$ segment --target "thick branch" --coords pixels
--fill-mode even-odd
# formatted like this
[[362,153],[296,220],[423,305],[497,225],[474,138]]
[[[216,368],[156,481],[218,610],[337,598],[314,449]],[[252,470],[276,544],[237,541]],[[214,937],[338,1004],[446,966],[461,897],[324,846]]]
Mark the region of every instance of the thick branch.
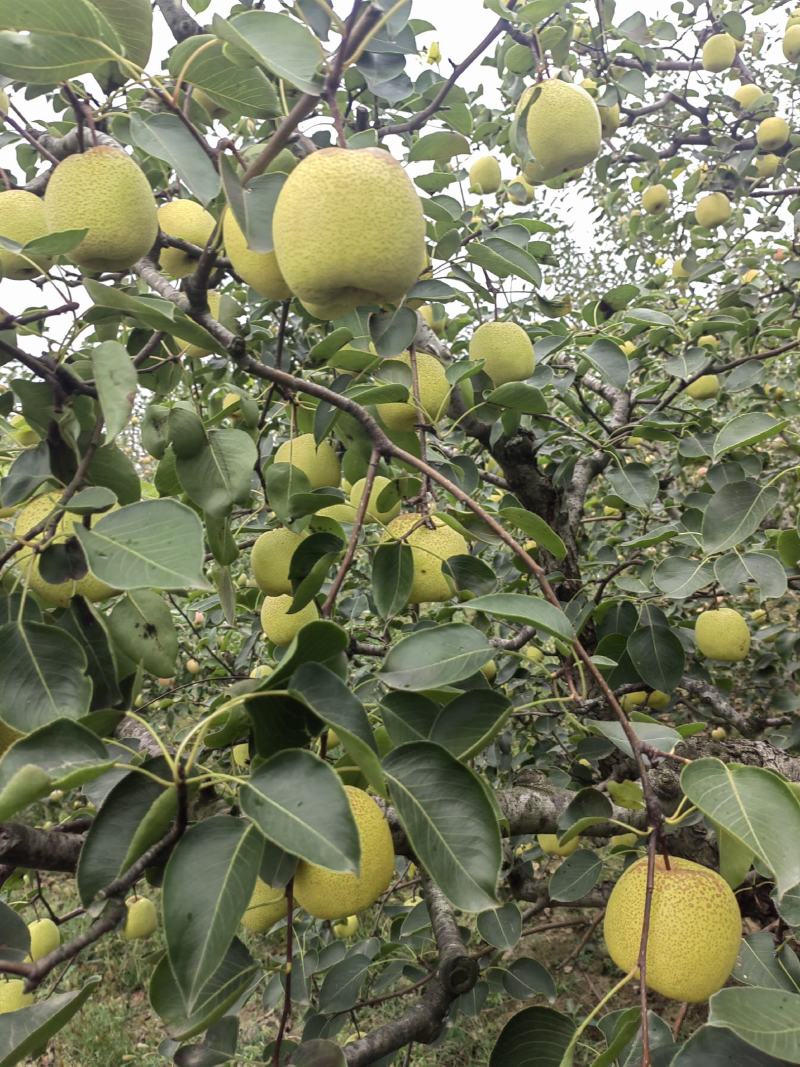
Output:
[[71,873],[75,871],[84,839],[83,834],[65,833],[54,830],[42,830],[16,822],[0,823],[0,861],[4,864],[47,871],[67,872]]

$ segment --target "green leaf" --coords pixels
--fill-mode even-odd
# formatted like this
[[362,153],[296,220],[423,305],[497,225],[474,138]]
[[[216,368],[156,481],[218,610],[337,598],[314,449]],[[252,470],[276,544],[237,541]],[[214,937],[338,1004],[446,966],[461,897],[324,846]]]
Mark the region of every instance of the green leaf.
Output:
[[563,611],[541,598],[524,594],[508,593],[499,593],[476,598],[469,602],[469,609],[533,626],[537,629],[569,642],[575,639],[573,626]]
[[208,432],[206,444],[192,457],[176,458],[176,472],[184,490],[190,498],[211,516],[220,517],[228,513],[234,505],[246,503],[249,497],[253,469],[258,459],[256,445],[248,433],[238,429],[213,429]]
[[512,706],[504,694],[494,690],[477,689],[465,692],[444,706],[434,721],[429,734],[430,739],[445,748],[459,760],[466,761],[481,752],[503,729],[512,711]]
[[55,789],[72,789],[102,775],[111,765],[113,761],[101,740],[87,728],[67,719],[59,718],[20,739],[7,750],[0,760],[0,821],[4,820]]
[[779,499],[778,489],[760,485],[755,481],[744,480],[726,484],[714,494],[704,512],[702,527],[702,538],[705,551],[710,554],[717,553],[741,544],[758,529],[762,521],[776,505]]
[[509,996],[519,1000],[542,996],[552,999],[556,997],[556,987],[550,974],[539,962],[534,959],[526,957],[519,957],[509,964],[502,976],[503,987]]
[[167,952],[173,977],[184,999],[186,1013],[191,1015],[197,1006],[199,995],[224,959],[255,887],[263,849],[263,839],[254,827],[241,819],[222,814],[204,820],[189,828],[169,858],[164,875],[162,894],[162,904]]
[[240,787],[240,802],[243,813],[252,820],[265,837],[286,851],[307,861],[339,872],[357,872],[360,859],[360,846],[356,827],[346,795],[334,770],[325,762],[306,750],[293,749],[281,752],[262,763]]
[[[681,741],[681,736],[677,731],[666,725],[644,722],[632,722],[631,726],[636,736],[641,740],[665,752],[672,752],[677,744]],[[608,738],[612,743],[629,757],[633,756],[631,748],[620,723],[614,722],[592,722],[591,727],[592,731]]]
[[212,19],[212,29],[221,38],[247,54],[280,78],[304,92],[319,95],[322,88],[320,71],[325,55],[320,43],[303,24],[288,16],[261,11],[250,11],[236,16],[227,21],[218,16]]
[[3,901],[0,901],[0,959],[22,962],[29,953],[31,940],[28,928],[22,917],[11,907]]
[[206,33],[191,37],[172,48],[169,55],[168,68],[173,77],[177,77],[190,59],[190,65],[188,73],[191,84],[205,90],[216,103],[237,115],[260,117],[270,117],[280,113],[280,106],[277,94],[272,84],[263,72],[254,65],[246,67],[232,61],[225,55],[223,42]]
[[203,559],[203,530],[199,519],[191,509],[175,500],[164,499],[143,501],[126,506],[101,518],[90,530],[80,525],[76,526],[75,532],[86,554],[90,569],[101,580],[118,589],[135,589],[143,587],[170,589],[195,588],[210,589],[202,573]]
[[430,875],[456,908],[470,912],[479,912],[496,906],[495,893],[502,858],[500,836],[494,809],[479,779],[440,746],[428,741],[418,741],[403,745],[391,752],[383,761],[391,798],[415,852]]
[[530,537],[536,540],[538,545],[547,551],[556,559],[560,561],[566,557],[567,550],[563,541],[557,533],[542,519],[534,513],[523,508],[509,507],[500,509],[499,514],[501,518],[520,529]]
[[585,849],[579,849],[561,862],[549,880],[549,893],[553,899],[566,902],[576,901],[587,895],[597,883],[602,872],[603,861],[595,852]]
[[581,352],[599,373],[604,378],[618,389],[624,389],[628,382],[630,371],[630,362],[617,344],[606,338],[599,338]]
[[714,573],[721,586],[728,592],[738,596],[748,588],[761,600],[780,597],[786,592],[788,585],[786,572],[780,561],[773,556],[766,553],[755,552],[745,553],[733,552],[715,560]]
[[527,252],[506,241],[499,239],[492,239],[482,242],[471,242],[467,247],[468,259],[501,278],[512,276],[519,276],[537,288],[542,283],[541,272],[535,259]]
[[800,995],[774,989],[754,988],[723,988],[711,998],[709,1004],[709,1025],[728,1028],[748,1044],[767,1054],[790,1063],[800,1063]]
[[288,176],[280,172],[263,174],[252,179],[245,188],[241,183],[240,177],[227,157],[223,156],[221,160],[221,175],[227,202],[247,240],[248,247],[255,252],[268,253],[274,250],[272,227],[273,215],[278,196]]
[[412,146],[408,155],[408,162],[413,162],[429,160],[442,163],[457,155],[468,155],[471,151],[469,143],[463,135],[451,131],[441,130],[420,137]]
[[402,306],[393,311],[373,313],[369,318],[370,336],[376,351],[381,357],[388,358],[401,355],[412,343],[416,335],[418,321],[416,313],[406,306]]
[[670,597],[676,599],[685,599],[714,581],[714,574],[710,567],[706,566],[703,562],[680,556],[671,556],[662,561],[656,568],[653,575],[653,580],[658,589]]
[[728,421],[718,434],[714,442],[713,457],[715,461],[726,452],[734,449],[743,448],[778,434],[786,424],[775,419],[763,412],[751,412],[739,415]]
[[47,625],[23,619],[0,627],[0,720],[23,734],[61,718],[79,719],[89,711],[93,683],[86,673],[87,659],[83,647],[67,633]]
[[685,664],[685,655],[682,643],[675,633],[666,626],[639,627],[627,640],[627,651],[636,670],[644,682],[652,688],[669,693],[677,684],[683,672]]
[[772,772],[761,768],[726,764],[714,758],[703,758],[685,766],[681,776],[681,785],[688,799],[715,823],[720,825],[749,848],[774,875],[779,896],[800,882],[800,851],[785,846],[787,841],[800,840],[800,801],[787,782]]
[[719,852],[720,868],[720,873],[732,889],[736,889],[743,881],[750,869],[753,859],[753,852],[737,838],[730,834],[720,826],[715,827]]
[[87,276],[83,281],[83,285],[97,306],[117,310],[134,319],[138,325],[148,326],[152,329],[166,332],[208,351],[216,351],[217,343],[214,337],[169,301],[155,297],[135,297],[117,288],[103,284]]
[[226,1013],[237,1001],[246,999],[264,976],[262,966],[254,961],[241,941],[235,939],[220,966],[196,998],[196,1005],[191,1013],[187,1013],[182,995],[165,953],[154,970],[149,989],[151,1006],[164,1022],[169,1036],[178,1041],[183,1041],[205,1030]]
[[491,404],[524,414],[538,415],[545,414],[548,410],[548,406],[542,393],[535,387],[518,382],[508,382],[491,391],[484,399],[486,403]]
[[787,942],[777,946],[768,930],[760,930],[742,940],[733,975],[736,980],[748,986],[778,989],[798,994],[798,986],[791,974],[797,974],[798,959]]
[[649,511],[650,507],[657,498],[659,485],[657,477],[650,467],[640,463],[631,463],[624,466],[610,469],[607,473],[607,478],[615,494],[632,506],[644,511]]
[[404,608],[407,603],[413,583],[414,572],[412,551],[409,545],[398,541],[378,546],[373,558],[372,588],[376,609],[381,617],[387,619],[392,617]]
[[33,256],[39,255],[50,256],[60,255],[69,252],[79,244],[89,230],[88,229],[66,230],[46,235],[27,242],[23,247],[26,254]]
[[350,1011],[358,1001],[362,987],[367,977],[371,963],[370,957],[359,953],[353,953],[333,966],[326,974],[319,992],[319,1011],[326,1014],[336,1014]]
[[33,1055],[38,1058],[51,1038],[63,1028],[80,1010],[88,998],[102,982],[102,978],[97,975],[89,978],[81,988],[73,991],[55,994],[30,1006],[5,1015],[0,1032],[0,1067],[12,1067]]
[[323,1039],[306,1040],[292,1052],[289,1062],[290,1067],[348,1067],[343,1051],[334,1042]]
[[135,664],[141,664],[148,673],[161,678],[171,678],[175,671],[179,648],[178,637],[171,610],[161,596],[148,589],[136,590],[117,600],[108,619],[109,629],[115,645]]
[[550,1008],[536,1006],[525,1009],[512,1017],[505,1025],[493,1047],[489,1061],[489,1067],[562,1067],[562,1058],[571,1043],[575,1029],[571,1020],[565,1015]]
[[123,50],[121,44],[109,21],[87,0],[76,0],[68,6],[54,5],[47,0],[0,0],[0,68],[6,78],[41,85],[64,81],[101,68]]
[[200,144],[175,114],[161,112],[143,118],[136,112],[132,112],[130,118],[130,131],[133,142],[146,153],[169,164],[180,180],[201,203],[207,205],[216,197],[220,188],[220,178],[211,160]]
[[[176,809],[176,793],[174,787],[166,788],[157,781],[133,770],[117,782],[105,799],[89,830],[80,855],[76,879],[81,901],[86,908],[90,905],[99,891],[116,879],[168,831]],[[144,763],[144,769],[168,781],[171,775],[163,757],[157,757]]]
[[318,718],[334,729],[347,752],[354,760],[374,790],[385,795],[386,788],[379,758],[377,745],[366,713],[362,704],[333,671],[319,663],[307,663],[300,666],[292,677],[289,688],[291,694],[304,702]]
[[302,663],[309,662],[325,663],[333,669],[339,664],[347,662],[344,654],[350,642],[346,631],[336,624],[326,620],[318,620],[306,625],[288,647],[283,657],[269,679],[269,688],[279,688],[290,679],[294,672]]
[[514,902],[509,902],[498,908],[489,909],[479,914],[477,918],[477,930],[481,937],[489,944],[501,950],[507,950],[513,948],[519,940],[522,932],[522,917],[518,905]]
[[485,636],[473,627],[463,624],[450,624],[428,628],[401,639],[389,652],[377,678],[391,688],[417,691],[449,685],[471,676],[492,657],[492,649]]
[[670,1067],[740,1067],[785,1067],[785,1061],[779,1060],[758,1051],[744,1042],[730,1030],[706,1024],[698,1028],[670,1062]]

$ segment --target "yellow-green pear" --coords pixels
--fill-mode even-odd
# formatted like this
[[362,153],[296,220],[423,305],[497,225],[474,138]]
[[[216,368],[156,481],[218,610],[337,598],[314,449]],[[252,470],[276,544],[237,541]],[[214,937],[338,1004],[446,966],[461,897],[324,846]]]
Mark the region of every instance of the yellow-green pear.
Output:
[[515,204],[521,206],[530,203],[534,195],[534,189],[523,174],[518,174],[507,186],[507,191],[509,199]]
[[762,90],[754,83],[744,83],[737,88],[733,94],[733,97],[741,107],[747,110],[751,109],[754,104],[758,100],[764,95]]
[[497,322],[493,321],[481,324],[473,335],[469,347],[469,359],[474,360],[484,360],[484,369],[495,387],[514,381],[523,381],[532,375],[535,365],[535,357],[532,343],[524,329],[515,322]]
[[244,282],[263,297],[272,300],[283,300],[293,295],[281,272],[275,252],[259,252],[249,248],[245,234],[241,229],[232,211],[229,209],[225,211],[223,222],[223,241],[226,253],[235,271]]
[[340,939],[347,939],[354,936],[358,932],[359,922],[357,915],[351,915],[345,919],[332,925],[332,931],[335,938]]
[[231,752],[232,760],[235,766],[240,769],[246,768],[249,763],[250,757],[250,751],[248,742],[243,742],[233,746]]
[[621,696],[619,703],[626,712],[630,712],[644,708],[651,708],[657,710],[663,710],[668,707],[671,701],[670,695],[659,690],[648,692],[642,690],[638,690]]
[[86,228],[89,232],[69,254],[69,258],[84,271],[125,271],[151,250],[158,233],[157,209],[151,188],[144,174],[132,158],[122,151],[112,147],[100,146],[62,160],[54,170],[47,187],[44,199],[48,227],[51,232]]
[[[22,246],[49,233],[46,217],[44,202],[41,198],[25,190],[12,189],[0,193],[0,235]],[[44,256],[29,257],[18,254],[0,244],[0,277],[17,280],[33,278],[47,270],[52,262],[52,258]]]
[[764,155],[757,157],[755,161],[758,176],[762,178],[767,178],[775,176],[781,164],[781,157],[773,153],[768,153]]
[[678,259],[673,262],[671,269],[671,275],[673,279],[680,281],[686,280],[690,277],[690,273],[686,268],[683,259]]
[[30,937],[30,959],[34,962],[42,958],[60,946],[61,942],[60,928],[49,918],[41,918],[28,924],[28,930]]
[[[689,860],[670,856],[668,863],[659,854],[656,858],[646,961],[646,985],[664,996],[680,1002],[699,1003],[705,1001],[725,984],[735,964],[741,941],[741,918],[736,898],[727,882],[716,872]],[[627,868],[615,885],[609,898],[604,921],[604,936],[609,955],[625,973],[636,969],[643,927],[648,861],[644,856]]]
[[[419,391],[419,397],[423,418],[434,424],[445,414],[450,393],[450,386],[443,367],[437,358],[429,353],[417,352],[415,358]],[[390,430],[411,431],[419,420],[419,414],[413,399],[413,382],[409,387],[409,401],[377,404],[376,410],[381,419]],[[411,368],[410,353],[404,353],[394,360],[400,362]]]
[[756,137],[759,148],[765,152],[773,152],[782,147],[788,142],[790,134],[790,125],[783,117],[774,116],[764,119],[757,128]]
[[242,924],[250,933],[266,933],[274,924],[287,915],[288,909],[288,903],[284,888],[274,888],[260,878],[258,878],[246,910],[242,918]]
[[[219,320],[220,310],[221,294],[216,290],[211,290],[206,293],[209,312],[213,318]],[[211,350],[198,345],[188,344],[184,351],[184,355],[189,358],[199,358],[211,354]]]
[[251,570],[259,589],[272,596],[291,593],[292,585],[289,579],[289,572],[292,556],[304,538],[305,534],[299,534],[283,527],[260,534],[251,549]]
[[782,47],[785,58],[790,62],[795,63],[800,59],[800,24],[794,24],[786,29],[782,44]]
[[715,335],[705,334],[698,337],[697,341],[698,345],[705,347],[719,347],[720,341]]
[[445,313],[437,314],[431,305],[423,305],[419,307],[418,312],[424,321],[433,331],[438,336],[442,336],[447,321],[447,317]]
[[[365,517],[366,521],[377,522],[386,525],[400,513],[401,503],[399,499],[386,510],[381,510],[378,504],[379,497],[385,488],[390,484],[391,480],[385,476],[377,475],[374,480],[370,494]],[[363,497],[366,479],[362,478],[352,486],[349,496],[350,502],[354,509],[358,507]]]
[[273,217],[273,234],[278,263],[287,284],[312,315],[325,319],[341,317],[361,305],[398,304],[426,266],[425,225],[421,202],[406,171],[389,153],[377,148],[354,150],[326,148],[307,155],[290,174],[280,192]]
[[704,228],[714,228],[724,223],[730,217],[732,209],[728,198],[723,192],[713,192],[702,197],[698,202],[695,208],[695,215],[697,223]]
[[704,70],[711,72],[718,73],[729,69],[733,63],[736,56],[736,41],[729,33],[721,33],[712,35],[705,41],[702,51],[702,65]]
[[24,992],[24,979],[0,979],[0,1014],[7,1014],[32,1005],[34,1001],[33,994]]
[[519,120],[527,107],[526,134],[532,156],[541,168],[542,181],[587,165],[597,157],[601,148],[602,130],[598,109],[590,94],[580,86],[557,79],[549,79],[525,90],[518,104],[516,114]]
[[155,931],[157,927],[157,912],[154,904],[149,898],[141,897],[131,897],[126,900],[127,911],[123,929],[123,936],[125,940],[135,940],[149,938]]
[[[4,89],[0,89],[0,112],[7,115],[9,111],[9,99],[7,94]],[[2,118],[0,118],[0,126],[4,125]]]
[[477,194],[489,194],[497,192],[501,183],[501,172],[499,162],[492,156],[486,155],[479,158],[470,168],[469,173],[470,191]]
[[315,603],[311,601],[296,613],[288,614],[293,600],[292,595],[266,596],[261,606],[260,617],[262,630],[266,637],[277,646],[289,645],[299,631],[308,623],[315,621],[320,617]]
[[690,384],[686,389],[686,393],[693,399],[700,400],[713,398],[720,392],[720,381],[717,375],[710,374],[702,376]]
[[599,105],[598,110],[601,122],[601,129],[603,137],[607,139],[614,136],[620,124],[620,107],[618,103],[608,106]]
[[333,446],[327,441],[322,441],[318,446],[312,433],[306,433],[289,439],[279,446],[274,455],[274,462],[279,463],[287,463],[301,470],[306,474],[312,489],[317,489],[326,486],[338,486],[341,478],[341,470],[338,456]]
[[320,919],[341,920],[357,914],[373,904],[388,887],[394,873],[394,849],[391,832],[383,812],[369,794],[352,786],[344,786],[345,791],[358,832],[360,847],[359,873],[336,872],[302,860],[297,867],[294,884],[295,900],[310,914]]
[[442,572],[442,564],[451,557],[468,553],[468,545],[462,535],[435,516],[429,518],[430,525],[421,522],[421,517],[415,513],[400,514],[388,524],[381,539],[383,543],[397,539],[411,547],[414,574],[408,602],[413,604],[448,601],[452,598],[455,590],[451,579]]
[[641,201],[643,209],[649,214],[659,214],[666,210],[670,203],[670,195],[669,191],[662,183],[650,186],[644,190]]
[[545,854],[554,855],[562,857],[568,856],[574,853],[580,845],[580,837],[576,836],[563,846],[559,846],[559,835],[555,834],[538,834],[537,839],[539,846]]
[[[163,204],[158,209],[158,221],[161,231],[168,236],[181,239],[201,248],[205,247],[215,227],[215,221],[212,215],[196,202],[186,199],[176,199]],[[159,263],[162,271],[172,278],[182,278],[194,272],[198,261],[186,252],[178,248],[166,247],[160,253]]]
[[707,658],[725,662],[738,662],[746,658],[750,650],[751,638],[747,623],[742,615],[734,609],[724,607],[714,610],[705,611],[698,616],[695,626],[695,637],[698,649]]

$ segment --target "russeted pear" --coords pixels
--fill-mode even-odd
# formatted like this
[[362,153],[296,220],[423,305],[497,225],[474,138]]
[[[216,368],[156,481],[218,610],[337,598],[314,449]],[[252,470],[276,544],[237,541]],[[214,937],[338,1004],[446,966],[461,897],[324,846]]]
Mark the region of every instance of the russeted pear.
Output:
[[50,232],[86,228],[89,232],[69,254],[71,260],[85,271],[124,271],[149,252],[155,242],[158,231],[157,209],[151,188],[144,174],[132,158],[122,151],[112,147],[100,146],[66,158],[53,171],[44,198],[47,222]]
[[550,79],[528,89],[522,96],[517,106],[517,119],[521,117],[527,106],[526,131],[528,143],[534,159],[541,169],[542,181],[577,169],[593,161],[600,152],[602,133],[601,121],[597,106],[588,92],[580,86],[557,79]]
[[[181,239],[201,248],[205,247],[215,227],[215,221],[212,215],[196,202],[186,199],[176,199],[161,205],[158,209],[158,221],[161,231],[168,236]],[[166,246],[161,252],[159,262],[161,269],[172,278],[182,278],[192,273],[197,265],[197,260],[181,249]]]
[[399,303],[426,265],[425,226],[421,202],[407,173],[393,157],[379,148],[355,150],[328,148],[310,154],[291,172],[278,197],[273,218],[273,237],[279,265],[289,287],[311,314],[324,319],[341,317],[361,305]]
[[[44,203],[41,198],[25,190],[12,189],[0,193],[0,235],[22,245],[48,234]],[[0,277],[18,280],[36,277],[51,266],[52,259],[45,256],[28,257],[20,255],[0,245]]]
[[232,211],[228,209],[225,213],[223,221],[223,240],[226,253],[234,269],[244,282],[262,296],[272,300],[283,300],[291,296],[291,291],[281,272],[275,252],[261,252],[252,250]]

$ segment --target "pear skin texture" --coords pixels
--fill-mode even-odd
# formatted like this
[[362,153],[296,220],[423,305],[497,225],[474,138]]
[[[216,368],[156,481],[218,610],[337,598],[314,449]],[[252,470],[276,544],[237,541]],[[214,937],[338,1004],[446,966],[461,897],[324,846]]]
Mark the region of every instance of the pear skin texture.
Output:
[[496,193],[499,189],[502,181],[500,165],[493,156],[486,155],[481,157],[470,167],[469,174],[470,191],[477,194],[489,194]]
[[274,597],[265,597],[261,607],[260,617],[262,630],[267,638],[278,646],[286,646],[291,642],[303,626],[318,619],[320,615],[313,600],[296,613],[288,614],[293,597],[285,594]]
[[338,486],[341,478],[340,462],[335,450],[329,442],[323,440],[317,447],[313,434],[307,433],[285,441],[275,452],[274,459],[275,463],[288,463],[303,471],[308,478],[312,489],[317,489],[326,486]]
[[534,160],[541,166],[542,181],[579,168],[592,162],[600,152],[602,135],[601,121],[597,106],[588,92],[580,86],[555,79],[542,82],[522,95],[517,109],[520,116],[532,97],[533,101],[527,112],[526,131],[529,146]]
[[[443,367],[436,357],[427,353],[417,352],[416,360],[420,402],[424,414],[430,422],[435,424],[446,410],[450,392],[450,386]],[[418,421],[418,413],[412,398],[407,402],[388,403],[376,405],[376,411],[389,430],[411,431]],[[411,368],[411,361],[409,353],[404,353],[394,360],[400,362]],[[413,397],[413,387],[409,385],[409,396]]]
[[454,592],[453,584],[442,571],[442,563],[452,556],[468,554],[468,545],[462,535],[436,517],[432,517],[433,529],[421,524],[407,536],[408,531],[418,523],[420,516],[414,512],[400,515],[389,523],[381,541],[402,540],[411,547],[414,572],[411,590],[409,596],[409,603],[416,604],[432,602],[442,602],[452,599]]
[[722,608],[704,612],[698,616],[695,626],[695,636],[698,649],[707,658],[725,662],[738,662],[746,658],[750,650],[751,638],[747,623],[740,613],[730,608]]
[[389,886],[394,872],[394,851],[391,833],[382,811],[368,793],[351,786],[344,786],[358,832],[361,853],[358,874],[336,872],[302,861],[298,865],[294,883],[294,899],[310,914],[320,919],[341,920],[357,914],[372,905]]
[[35,962],[61,946],[61,936],[59,928],[50,918],[42,918],[27,924],[30,937],[30,959]]
[[[47,235],[49,231],[46,218],[44,202],[40,197],[24,190],[9,190],[0,193],[0,235],[23,245],[33,240]],[[51,257],[23,257],[0,245],[0,277],[16,280],[21,280],[36,277],[49,267],[52,262]]]
[[695,208],[695,215],[698,225],[705,228],[714,228],[727,221],[731,214],[731,205],[727,196],[721,192],[715,192],[703,196],[698,202]]
[[90,272],[126,270],[151,250],[158,233],[157,209],[151,188],[144,174],[132,158],[118,149],[101,146],[66,158],[56,167],[48,184],[44,200],[49,231],[88,228],[87,236],[69,254],[69,258],[82,269]]
[[693,399],[709,399],[714,397],[720,392],[720,382],[717,375],[710,374],[702,376],[688,386],[686,390],[687,394]]
[[[668,871],[662,856],[657,856],[648,942],[646,981],[647,987],[666,997],[682,1002],[702,1003],[724,985],[731,973],[738,954],[742,931],[738,904],[730,887],[715,871],[688,860],[671,857]],[[623,971],[629,972],[636,967],[642,930],[648,858],[644,857],[631,865],[621,876],[610,895],[604,922],[604,934],[609,956]]]
[[251,549],[251,568],[255,581],[260,589],[271,596],[275,596],[292,593],[292,586],[288,576],[292,556],[304,537],[285,528],[279,528],[260,535]]
[[136,940],[149,938],[155,931],[157,927],[157,913],[155,905],[149,898],[139,897],[126,900],[127,912],[123,929],[123,936],[125,940]]
[[24,993],[24,979],[0,980],[0,1014],[12,1013],[22,1008],[32,1005],[34,1001],[33,995]]
[[263,297],[273,300],[284,300],[293,295],[280,270],[275,252],[261,252],[250,250],[245,236],[231,210],[226,210],[223,222],[223,240],[226,253],[234,269],[244,282]]
[[473,360],[485,360],[484,370],[496,387],[509,382],[526,380],[532,374],[535,366],[535,358],[532,344],[528,336],[521,326],[512,322],[487,322],[478,327],[470,341],[469,350],[469,358]]
[[730,34],[722,33],[713,35],[707,39],[703,46],[702,55],[702,61],[703,69],[710,72],[719,73],[729,69],[733,63],[736,56],[736,44],[734,39]]
[[773,152],[785,145],[789,139],[790,129],[788,122],[783,118],[775,116],[763,120],[757,128],[756,137],[759,148],[765,152]]
[[303,159],[289,176],[278,197],[273,219],[273,233],[278,263],[289,287],[311,313],[322,319],[339,318],[361,305],[399,303],[426,265],[425,226],[421,202],[406,171],[387,152],[376,148],[353,150],[330,148],[317,151]]
[[[158,209],[158,221],[161,231],[166,235],[182,239],[201,248],[205,246],[215,227],[215,219],[199,203],[186,199],[177,199],[161,205]],[[159,262],[161,270],[169,276],[176,279],[182,278],[194,272],[198,261],[178,248],[165,248],[161,251]]]
[[287,901],[284,888],[274,888],[258,877],[249,903],[242,918],[242,925],[251,933],[266,933],[277,922],[287,915]]

